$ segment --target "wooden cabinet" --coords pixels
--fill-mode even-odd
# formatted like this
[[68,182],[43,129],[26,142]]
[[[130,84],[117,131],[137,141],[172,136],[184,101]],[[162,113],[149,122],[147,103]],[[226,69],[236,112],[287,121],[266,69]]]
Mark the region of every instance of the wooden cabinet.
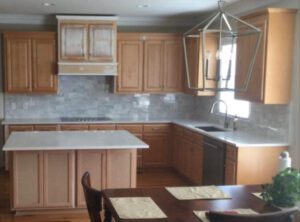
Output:
[[[262,33],[262,37],[257,56],[255,62],[250,83],[246,92],[235,92],[235,98],[266,104],[286,104],[290,102],[292,69],[293,60],[294,38],[295,20],[296,10],[284,9],[267,9],[262,11],[256,12],[242,17],[243,20],[261,29]],[[251,36],[238,38],[237,47],[237,60],[235,84],[240,88],[243,86],[244,80],[247,74],[247,70],[254,44],[255,39]]]
[[201,135],[202,134],[198,134],[186,129],[183,129],[183,134],[182,134],[180,146],[178,151],[178,166],[179,172],[195,184],[200,185],[202,185],[203,163],[203,139]]
[[225,170],[225,185],[235,185],[236,183],[237,164],[237,149],[238,148],[227,145],[226,150]]
[[119,74],[117,81],[117,85],[116,92],[120,93],[153,92],[151,93],[162,92],[180,92],[182,88],[182,81],[183,68],[182,66],[183,62],[181,36],[174,34],[148,33],[120,33],[118,36],[118,52]]
[[[216,82],[212,80],[203,79],[203,69],[202,46],[202,42],[201,38],[186,38],[186,44],[187,56],[189,68],[189,75],[191,87],[196,88],[202,88],[204,83],[206,88],[215,88]],[[218,38],[214,35],[208,34],[206,37],[206,42],[207,53],[211,53],[210,54],[215,56],[218,49]],[[200,96],[214,96],[216,92],[210,91],[201,91],[193,90],[188,88],[188,83],[186,74],[185,73],[184,84],[184,92],[190,94]],[[209,60],[208,67],[208,74],[210,78],[215,78],[216,72],[216,60],[214,56],[211,56]]]
[[144,91],[147,92],[159,92],[163,91],[163,77],[164,63],[163,59],[164,51],[164,42],[160,40],[147,40],[144,44],[145,51],[144,64]]
[[76,131],[85,130],[89,130],[89,125],[72,124],[71,124],[65,124],[60,126],[61,130],[66,131]]
[[135,148],[130,150],[107,150],[107,159],[106,172],[107,174],[105,183],[105,187],[108,188],[134,188],[136,187],[137,159],[136,152]]
[[43,183],[44,191],[44,207],[47,208],[70,208],[75,206],[75,200],[74,196],[75,186],[74,182],[75,178],[75,151],[44,151],[43,177],[44,177]]
[[13,162],[12,163],[11,177],[15,178],[14,182],[12,186],[12,198],[13,196],[12,205],[12,209],[17,209],[38,208],[43,207],[43,154],[42,152],[37,151],[35,152],[13,152],[12,155]]
[[143,141],[147,144],[149,145],[149,149],[144,149],[142,152],[142,162],[143,166],[147,167],[152,166],[166,166],[170,165],[171,160],[170,157],[170,149],[169,151],[170,145],[170,125],[168,124],[145,124],[144,126]]
[[118,57],[117,55],[118,63],[118,75],[116,83],[117,85],[116,92],[121,93],[128,93],[132,92],[133,93],[142,92],[143,87],[143,42],[136,38],[130,39],[122,34],[118,36]]
[[103,189],[106,181],[105,182],[106,158],[106,151],[96,150],[78,150],[77,153],[77,170],[76,168],[77,176],[77,187],[76,185],[77,193],[77,207],[85,207],[86,205],[84,196],[81,182],[81,178],[84,173],[88,171],[90,173],[91,177],[91,186],[96,189],[101,190]]
[[116,128],[115,124],[92,124],[94,125],[89,125],[89,130],[115,130]]
[[13,196],[12,208],[20,210],[24,209],[47,208],[65,208],[74,207],[74,185],[73,181],[75,177],[74,164],[75,160],[74,151],[18,151],[12,153],[12,161],[13,189]]
[[287,149],[287,147],[235,147],[227,145],[226,155],[225,172],[225,184],[229,185],[233,184],[242,185],[249,185],[270,183],[277,172],[278,162],[278,158],[281,152]]
[[8,93],[57,93],[56,61],[56,42],[55,38],[56,34],[53,32],[6,32],[4,35],[4,46],[5,68],[5,91]]
[[60,128],[59,127],[58,125],[54,125],[50,124],[48,125],[35,125],[34,128],[35,131],[56,131]]
[[58,48],[59,74],[80,74],[91,74],[116,75],[117,70],[116,63],[116,17],[112,16],[57,16],[58,22],[58,35],[59,41]]

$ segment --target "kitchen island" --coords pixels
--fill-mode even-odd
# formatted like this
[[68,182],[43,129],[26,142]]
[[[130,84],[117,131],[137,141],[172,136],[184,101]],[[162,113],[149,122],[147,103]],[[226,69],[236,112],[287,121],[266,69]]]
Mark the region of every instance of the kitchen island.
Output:
[[10,135],[5,144],[3,150],[9,152],[10,156],[12,188],[11,199],[11,209],[18,212],[30,212],[34,211],[79,209],[85,207],[85,203],[81,183],[81,177],[86,170],[91,173],[92,186],[100,190],[107,188],[131,188],[136,187],[136,170],[137,162],[136,157],[137,149],[144,149],[149,147],[148,145],[127,131],[121,130],[113,130],[111,131],[80,131],[14,132]]

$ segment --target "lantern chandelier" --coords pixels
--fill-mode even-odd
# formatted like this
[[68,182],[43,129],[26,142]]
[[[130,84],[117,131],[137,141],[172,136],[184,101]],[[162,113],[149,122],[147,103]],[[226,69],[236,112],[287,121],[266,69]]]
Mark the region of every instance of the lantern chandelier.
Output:
[[[223,10],[222,5],[225,2],[221,0],[218,3],[218,12],[192,28],[183,35],[183,43],[187,80],[188,88],[197,91],[247,91],[251,79],[256,57],[260,43],[262,34],[260,29],[234,16]],[[240,87],[234,86],[232,79],[236,70],[235,64],[243,67],[238,70],[237,74],[245,78],[239,79]],[[196,81],[191,75],[196,75],[192,72],[196,72],[198,76]],[[235,62],[235,56],[238,59]],[[235,55],[237,50],[237,57]],[[246,57],[248,61],[245,61]]]

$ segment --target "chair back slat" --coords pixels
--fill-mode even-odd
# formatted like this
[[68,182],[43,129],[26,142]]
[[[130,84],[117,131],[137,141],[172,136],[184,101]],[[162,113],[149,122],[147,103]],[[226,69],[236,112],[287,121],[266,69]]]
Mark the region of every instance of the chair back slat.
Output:
[[90,176],[91,175],[87,172],[86,171],[82,177],[81,181],[83,188],[85,198],[88,212],[90,217],[91,222],[101,222],[100,212],[102,209],[101,205],[102,203],[102,196],[101,191],[96,190],[91,187]]

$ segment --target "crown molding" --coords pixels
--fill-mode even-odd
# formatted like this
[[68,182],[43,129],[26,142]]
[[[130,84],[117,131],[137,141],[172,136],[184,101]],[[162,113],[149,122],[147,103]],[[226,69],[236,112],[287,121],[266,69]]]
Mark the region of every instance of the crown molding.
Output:
[[[180,17],[176,18],[162,17],[131,17],[119,17],[118,24],[120,26],[189,26],[195,23],[194,19],[190,17]],[[0,24],[10,24],[45,25],[55,25],[57,22],[55,15],[37,15],[15,14],[4,14],[0,13]]]

